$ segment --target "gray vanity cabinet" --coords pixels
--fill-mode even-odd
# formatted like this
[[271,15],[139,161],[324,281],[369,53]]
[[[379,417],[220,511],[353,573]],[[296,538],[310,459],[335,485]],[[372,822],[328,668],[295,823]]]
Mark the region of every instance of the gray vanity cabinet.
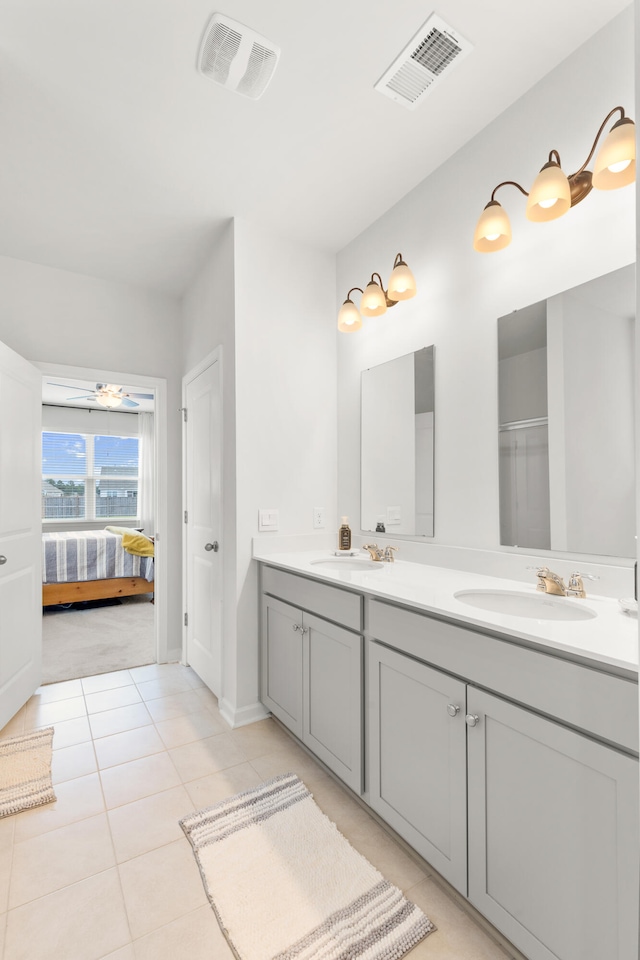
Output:
[[[362,793],[363,761],[363,639],[361,631],[362,615],[362,596],[266,567],[262,572],[261,699],[265,706],[356,793]],[[345,626],[315,615],[315,609],[339,619]]]
[[302,671],[303,667],[301,611],[273,597],[265,597],[263,601],[262,619],[261,698],[265,706],[289,729],[302,740],[303,734],[302,698],[303,694]]
[[369,803],[418,853],[423,856],[454,886],[465,895],[467,886],[466,837],[466,762],[465,685],[462,681],[427,666],[384,646],[372,643],[368,649],[369,749]]
[[530,711],[470,686],[467,693],[467,712],[475,726],[468,727],[469,900],[532,960],[637,960],[638,764],[633,758]]

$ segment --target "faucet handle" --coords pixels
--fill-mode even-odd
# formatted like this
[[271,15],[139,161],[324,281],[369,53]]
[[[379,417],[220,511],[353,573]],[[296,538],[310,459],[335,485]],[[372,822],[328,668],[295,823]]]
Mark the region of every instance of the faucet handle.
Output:
[[397,546],[386,545],[384,549],[383,559],[388,562],[394,562],[394,558],[393,553],[399,550]]

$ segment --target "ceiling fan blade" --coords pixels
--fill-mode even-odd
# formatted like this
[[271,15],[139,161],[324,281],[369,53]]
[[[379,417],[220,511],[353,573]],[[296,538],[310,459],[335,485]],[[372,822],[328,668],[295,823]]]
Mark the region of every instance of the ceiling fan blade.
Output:
[[127,397],[141,399],[154,399],[154,394],[134,393],[128,393],[124,395]]
[[122,400],[122,406],[133,407],[137,407],[140,405],[136,402],[128,399],[125,396]]
[[65,398],[69,401],[74,400],[86,400],[95,401],[96,399],[95,395],[91,394],[92,395],[80,396],[75,396],[71,398]]
[[57,386],[65,388],[78,390],[83,391],[89,389],[86,387],[81,387],[74,385],[63,384],[57,383],[48,382],[48,386],[49,385]]

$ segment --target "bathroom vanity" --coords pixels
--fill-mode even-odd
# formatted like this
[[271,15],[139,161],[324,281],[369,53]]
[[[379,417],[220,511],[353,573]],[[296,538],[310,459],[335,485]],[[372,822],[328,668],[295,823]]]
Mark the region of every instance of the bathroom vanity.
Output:
[[[616,601],[602,598],[552,600],[567,605],[557,612],[532,586],[414,563],[385,564],[310,554],[259,555],[261,602],[261,699],[272,713],[531,960],[637,960],[638,861],[638,716],[637,621],[621,612]],[[466,594],[521,596],[525,604],[542,602],[539,618],[483,610],[462,601]]]

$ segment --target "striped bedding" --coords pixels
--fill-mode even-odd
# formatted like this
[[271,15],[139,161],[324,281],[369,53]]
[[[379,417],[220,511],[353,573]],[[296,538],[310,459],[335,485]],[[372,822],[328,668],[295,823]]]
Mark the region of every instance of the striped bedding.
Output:
[[104,530],[43,533],[43,583],[55,583],[100,580],[122,577],[141,577],[151,582],[154,578],[154,561],[152,557],[133,556],[122,548],[122,537]]

